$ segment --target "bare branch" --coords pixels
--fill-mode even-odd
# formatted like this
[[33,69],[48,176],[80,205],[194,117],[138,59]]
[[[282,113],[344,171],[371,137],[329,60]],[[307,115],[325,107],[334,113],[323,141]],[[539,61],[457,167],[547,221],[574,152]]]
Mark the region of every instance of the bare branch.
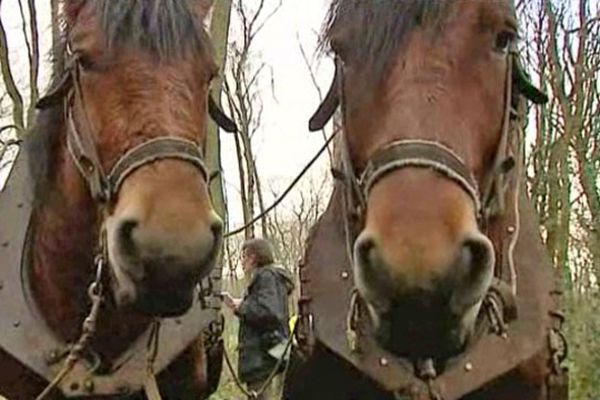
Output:
[[24,121],[23,98],[15,82],[10,63],[6,33],[2,19],[0,14],[0,66],[5,87],[12,102],[12,116],[15,125],[19,127],[18,131],[20,136],[23,134],[25,126]]

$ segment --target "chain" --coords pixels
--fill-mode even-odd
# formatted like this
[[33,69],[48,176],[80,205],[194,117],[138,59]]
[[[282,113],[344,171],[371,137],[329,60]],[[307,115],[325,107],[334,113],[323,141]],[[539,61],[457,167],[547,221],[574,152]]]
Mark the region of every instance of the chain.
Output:
[[415,366],[416,368],[418,377],[422,380],[427,384],[428,392],[430,400],[443,400],[443,398],[435,386],[435,380],[438,375],[434,362],[432,358],[427,358],[427,359],[418,361]]
[[483,303],[486,311],[486,314],[490,323],[492,332],[502,337],[506,337],[508,328],[506,323],[504,320],[503,303],[493,292],[489,292],[486,296]]
[[51,391],[59,385],[73,369],[84,353],[96,331],[97,318],[103,298],[102,278],[105,264],[104,254],[100,253],[95,260],[96,271],[94,280],[90,285],[88,289],[88,296],[92,302],[89,314],[82,323],[82,332],[80,337],[76,343],[70,348],[69,353],[63,367],[53,380],[47,385],[43,392],[39,394],[36,400],[43,400],[49,395]]
[[219,314],[217,319],[210,322],[207,328],[204,332],[204,342],[208,348],[211,348],[218,344],[221,340],[224,329],[225,319],[223,314]]
[[563,332],[564,316],[559,312],[551,312],[550,314],[553,319],[554,325],[550,330],[548,336],[548,345],[551,357],[550,364],[553,375],[560,375],[564,373],[565,369],[561,364],[568,358],[568,344],[565,336]]
[[348,345],[352,352],[360,352],[361,350],[359,340],[359,321],[360,317],[359,302],[359,295],[358,291],[355,287],[352,291],[349,310],[346,321],[346,333]]
[[158,351],[160,328],[160,321],[157,320],[152,323],[147,344],[147,365],[146,370],[147,376],[144,385],[144,390],[148,399],[151,400],[160,400],[162,399],[154,373],[154,364],[158,355]]

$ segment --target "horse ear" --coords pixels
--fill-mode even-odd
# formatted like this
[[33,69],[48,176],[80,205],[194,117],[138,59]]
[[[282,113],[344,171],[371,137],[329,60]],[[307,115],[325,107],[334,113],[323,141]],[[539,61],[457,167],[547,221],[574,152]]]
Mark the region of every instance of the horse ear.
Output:
[[544,104],[548,102],[548,98],[547,94],[542,91],[532,84],[529,78],[519,64],[516,64],[513,70],[513,80],[519,92],[520,93],[535,104]]
[[238,131],[237,126],[233,120],[227,116],[224,112],[218,105],[218,104],[210,93],[208,106],[209,114],[215,122],[220,127],[227,132],[234,133]]
[[328,91],[325,98],[316,111],[309,120],[309,130],[312,132],[320,130],[324,127],[331,118],[339,106],[340,102],[339,93],[340,74],[336,65],[336,68],[334,78]]

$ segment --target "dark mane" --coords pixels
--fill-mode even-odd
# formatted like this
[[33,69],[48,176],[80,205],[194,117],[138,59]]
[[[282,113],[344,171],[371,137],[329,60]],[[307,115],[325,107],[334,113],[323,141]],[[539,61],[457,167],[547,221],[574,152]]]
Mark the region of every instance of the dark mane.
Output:
[[190,7],[190,0],[86,0],[95,3],[108,48],[113,48],[120,45],[126,45],[136,48],[144,48],[162,59],[180,56],[191,49],[210,53],[211,49],[210,41],[200,19]]
[[[202,24],[200,16],[196,16],[191,8],[188,0],[82,0],[94,5],[104,33],[107,46],[113,48],[122,45],[145,49],[155,55],[160,60],[180,56],[191,49],[204,56],[212,56],[212,43]],[[56,167],[57,148],[64,133],[65,125],[62,102],[39,112],[24,145],[30,156],[30,169],[34,183],[36,199],[45,198],[49,191]],[[61,25],[63,38],[52,52],[52,76],[49,88],[55,87],[64,74],[65,24],[64,17]]]
[[[29,166],[34,186],[35,201],[39,203],[45,199],[49,191],[50,187],[56,168],[56,163],[54,159],[58,153],[57,148],[59,144],[65,128],[64,114],[62,108],[62,101],[60,103],[49,108],[39,111],[37,115],[34,123],[24,142],[24,149],[29,153]],[[64,73],[64,40],[61,40],[57,47],[51,51],[51,59],[53,68],[49,88],[55,87],[61,79]]]
[[402,48],[411,32],[421,26],[433,26],[441,24],[452,8],[450,5],[456,0],[333,0],[328,13],[321,38],[321,48],[341,52],[344,59],[352,64],[353,60],[361,67],[357,68],[358,80],[370,85],[379,83],[390,63]]

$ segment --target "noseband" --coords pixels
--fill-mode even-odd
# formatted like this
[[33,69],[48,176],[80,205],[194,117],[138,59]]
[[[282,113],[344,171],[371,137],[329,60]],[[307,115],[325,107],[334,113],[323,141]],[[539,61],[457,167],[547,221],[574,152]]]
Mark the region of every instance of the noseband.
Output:
[[[190,164],[199,171],[203,178],[208,184],[209,176],[200,144],[189,140],[167,135],[150,139],[138,145],[121,155],[107,173],[102,165],[95,141],[96,135],[93,129],[85,107],[85,101],[80,81],[81,67],[80,56],[76,53],[71,52],[67,45],[65,74],[56,88],[38,102],[38,108],[46,108],[53,105],[60,99],[64,99],[65,118],[67,125],[67,144],[71,157],[87,184],[93,199],[102,204],[110,203],[114,199],[123,183],[128,176],[141,167],[159,160],[172,159],[180,160]],[[211,97],[209,107],[212,115],[216,115],[215,120],[227,131],[236,130],[235,123],[228,119],[214,103]]]
[[460,186],[469,196],[473,202],[478,216],[481,211],[481,205],[479,191],[477,182],[460,157],[449,148],[437,142],[421,140],[402,140],[396,141],[377,152],[374,156],[370,158],[358,181],[363,197],[366,199],[370,191],[377,182],[391,172],[405,168],[418,168],[429,169],[438,173]]

